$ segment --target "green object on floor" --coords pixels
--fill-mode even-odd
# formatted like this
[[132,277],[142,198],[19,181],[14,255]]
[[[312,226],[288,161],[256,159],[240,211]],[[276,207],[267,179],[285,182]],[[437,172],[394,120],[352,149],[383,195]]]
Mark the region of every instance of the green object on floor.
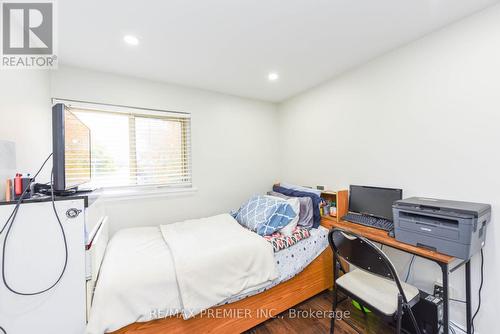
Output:
[[[352,305],[357,309],[361,311],[362,311],[361,306],[357,301],[353,300],[352,301]],[[370,313],[371,311],[365,307],[363,307],[363,308],[366,313]]]

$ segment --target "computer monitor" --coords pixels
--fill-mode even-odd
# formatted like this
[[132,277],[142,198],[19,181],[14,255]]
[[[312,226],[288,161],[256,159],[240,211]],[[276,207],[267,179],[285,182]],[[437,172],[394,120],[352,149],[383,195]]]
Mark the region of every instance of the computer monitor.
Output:
[[53,142],[53,174],[54,180],[53,187],[55,191],[61,192],[73,189],[82,184],[89,182],[91,179],[91,137],[90,129],[74,115],[71,111],[66,108],[64,104],[58,103],[53,106],[52,120]]
[[386,188],[366,186],[351,185],[349,195],[349,211],[355,213],[373,216],[378,218],[382,218],[393,221],[392,206],[395,201],[402,199],[402,189]]

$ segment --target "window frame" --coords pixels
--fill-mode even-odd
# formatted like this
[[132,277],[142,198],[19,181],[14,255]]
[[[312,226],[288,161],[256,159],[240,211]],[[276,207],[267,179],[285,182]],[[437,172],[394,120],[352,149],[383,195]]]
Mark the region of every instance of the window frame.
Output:
[[[100,188],[98,192],[105,197],[116,199],[134,197],[156,197],[166,195],[173,195],[177,193],[189,194],[198,190],[193,185],[192,148],[192,144],[182,145],[187,164],[184,168],[188,169],[190,181],[183,184],[170,184],[166,183],[107,186]],[[128,115],[132,114],[139,117],[149,117],[157,119],[166,119],[170,117],[175,118],[185,118],[189,120],[189,124],[182,123],[183,127],[189,126],[188,132],[184,127],[182,133],[184,137],[182,140],[186,143],[191,143],[191,126],[192,122],[191,113],[185,112],[156,109],[103,103],[96,103],[56,98],[52,98],[52,104],[61,103],[70,108],[93,110],[100,112],[104,112],[124,114]]]

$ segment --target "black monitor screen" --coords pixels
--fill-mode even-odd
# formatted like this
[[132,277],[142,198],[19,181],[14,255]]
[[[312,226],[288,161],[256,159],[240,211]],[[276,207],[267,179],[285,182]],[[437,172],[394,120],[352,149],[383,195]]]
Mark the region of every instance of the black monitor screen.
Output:
[[364,214],[387,219],[393,221],[392,208],[392,204],[397,200],[402,199],[402,189],[381,188],[377,187],[360,186],[350,185],[349,204],[349,211],[352,212]]
[[65,108],[64,117],[64,127],[65,139],[64,147],[65,153],[65,180],[66,188],[69,189],[90,181],[91,179],[91,155],[90,130],[77,116]]
[[53,161],[54,189],[58,191],[62,191],[74,188],[91,180],[91,152],[90,129],[82,122],[68,109],[63,104],[59,103],[53,106]]

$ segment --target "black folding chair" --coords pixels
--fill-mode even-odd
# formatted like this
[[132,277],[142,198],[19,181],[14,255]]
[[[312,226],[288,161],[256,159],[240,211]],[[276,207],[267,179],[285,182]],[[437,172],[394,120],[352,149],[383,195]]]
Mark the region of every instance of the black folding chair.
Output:
[[[369,239],[338,228],[329,231],[328,239],[334,253],[334,296],[332,304],[334,314],[331,319],[330,333],[334,334],[335,312],[337,308],[339,291],[359,303],[363,312],[365,306],[373,312],[387,320],[394,320],[396,324],[395,333],[401,333],[401,325],[403,313],[407,312],[415,329],[416,334],[421,334],[411,308],[419,299],[419,290],[415,287],[400,280],[396,271],[389,258],[374,244]],[[350,271],[343,269],[341,259],[356,268]],[[346,273],[339,278],[339,268]]]

